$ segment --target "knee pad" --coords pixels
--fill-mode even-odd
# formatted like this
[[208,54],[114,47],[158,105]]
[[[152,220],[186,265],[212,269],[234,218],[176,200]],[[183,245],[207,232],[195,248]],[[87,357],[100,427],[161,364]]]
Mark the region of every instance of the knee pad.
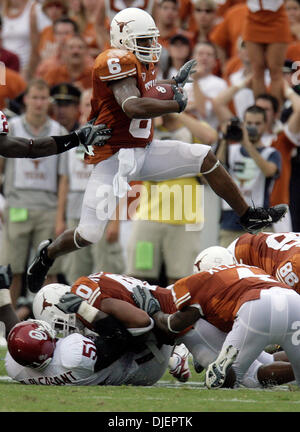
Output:
[[[98,243],[101,239],[103,235],[106,224],[107,223],[103,224],[103,227],[98,225],[96,222],[95,224],[91,225],[83,224],[79,224],[79,225],[76,229],[74,235],[74,241],[76,245],[75,238],[76,233],[78,233],[80,237],[84,240],[94,244],[94,243]],[[79,247],[81,247],[80,244]]]

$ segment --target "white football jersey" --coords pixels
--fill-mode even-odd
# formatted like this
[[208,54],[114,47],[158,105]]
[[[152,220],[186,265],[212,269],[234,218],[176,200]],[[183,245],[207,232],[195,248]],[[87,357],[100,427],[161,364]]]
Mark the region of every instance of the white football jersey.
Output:
[[96,346],[92,340],[80,334],[74,333],[64,338],[58,340],[55,349],[53,358],[49,365],[43,370],[39,370],[22,366],[15,362],[8,351],[5,360],[5,364],[8,375],[14,380],[24,384],[47,385],[119,385],[123,384],[127,377],[136,371],[138,368],[137,364],[133,361],[133,354],[128,353],[108,367],[98,372],[94,372],[94,367],[97,359]]

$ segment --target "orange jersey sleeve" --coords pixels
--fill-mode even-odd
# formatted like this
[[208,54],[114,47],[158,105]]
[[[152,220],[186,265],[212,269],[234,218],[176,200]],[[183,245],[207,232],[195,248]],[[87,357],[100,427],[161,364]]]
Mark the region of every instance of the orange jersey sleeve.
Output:
[[180,280],[176,282],[173,288],[174,299],[176,307],[180,310],[187,306],[193,305],[197,305],[203,318],[224,332],[228,332],[231,330],[235,317],[238,310],[244,302],[260,298],[260,290],[267,289],[276,286],[287,288],[287,286],[279,282],[268,275],[261,269],[244,265],[233,265],[216,267],[208,271],[204,271]]
[[238,261],[246,264],[256,266],[261,268],[267,273],[275,277],[280,281],[294,288],[300,294],[300,285],[299,281],[300,271],[300,234],[296,233],[260,233],[256,235],[248,234],[241,235],[235,245],[235,255]]
[[101,311],[101,301],[105,298],[115,298],[129,303],[135,306],[136,305],[132,297],[132,288],[138,285],[147,287],[160,302],[161,310],[166,313],[174,313],[176,310],[171,291],[168,289],[156,286],[152,286],[147,283],[131,277],[120,275],[100,272],[90,275],[87,277],[82,277],[75,281],[71,289],[71,292],[87,300],[89,304],[90,304]]
[[109,49],[100,54],[96,59],[93,70],[93,94],[92,94],[90,119],[96,118],[96,124],[103,123],[112,129],[112,136],[104,146],[98,146],[94,147],[94,156],[86,156],[86,162],[94,164],[109,157],[115,153],[121,148],[138,147],[144,147],[152,141],[153,137],[153,124],[152,119],[130,119],[123,111],[121,107],[115,99],[112,91],[109,86],[111,82],[129,77],[135,77],[137,82],[137,86],[140,91],[141,95],[155,84],[156,76],[156,70],[153,64],[150,64],[148,68],[138,60],[134,54],[125,50],[115,49]]

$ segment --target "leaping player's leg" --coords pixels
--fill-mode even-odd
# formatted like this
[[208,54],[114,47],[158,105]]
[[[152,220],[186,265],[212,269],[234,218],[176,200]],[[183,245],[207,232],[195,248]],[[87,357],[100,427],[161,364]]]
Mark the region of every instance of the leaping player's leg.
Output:
[[201,173],[205,178],[215,193],[226,201],[237,214],[241,217],[240,222],[246,231],[254,233],[281,220],[288,210],[288,206],[284,204],[279,205],[266,209],[261,207],[253,208],[246,202],[236,184],[228,173],[215,157],[209,146],[198,144],[189,144],[178,141],[164,140],[153,140],[147,152],[144,164],[136,180],[149,180],[158,181],[181,177],[197,175]]
[[113,193],[113,186],[112,188],[113,177],[117,170],[117,162],[116,158],[112,157],[95,166],[92,172],[88,182],[83,201],[80,221],[78,227],[74,230],[67,230],[53,241],[51,239],[45,240],[39,245],[35,259],[28,268],[27,273],[27,280],[28,286],[31,292],[37,292],[43,284],[48,271],[56,258],[60,256],[91,244],[100,241],[108,221],[115,211],[117,204],[117,200]]

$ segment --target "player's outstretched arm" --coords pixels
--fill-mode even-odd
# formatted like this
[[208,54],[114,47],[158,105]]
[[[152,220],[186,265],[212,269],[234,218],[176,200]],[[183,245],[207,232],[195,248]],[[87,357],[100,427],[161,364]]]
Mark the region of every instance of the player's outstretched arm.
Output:
[[104,145],[111,135],[111,130],[107,128],[104,124],[95,125],[91,121],[80,128],[69,134],[61,136],[44,137],[35,139],[28,139],[20,137],[13,137],[7,135],[9,131],[7,120],[4,114],[0,110],[0,155],[9,158],[37,158],[49,156],[62,153],[80,145],[81,143],[88,151],[88,146],[99,145]]
[[145,97],[141,97],[140,91],[137,87],[135,78],[128,77],[124,79],[115,81],[110,84],[110,87],[118,104],[122,107],[122,109],[129,118],[140,118],[142,119],[158,117],[165,114],[182,112],[185,109],[187,101],[187,97],[182,89],[172,85],[174,95],[173,99],[167,100],[162,100]]

